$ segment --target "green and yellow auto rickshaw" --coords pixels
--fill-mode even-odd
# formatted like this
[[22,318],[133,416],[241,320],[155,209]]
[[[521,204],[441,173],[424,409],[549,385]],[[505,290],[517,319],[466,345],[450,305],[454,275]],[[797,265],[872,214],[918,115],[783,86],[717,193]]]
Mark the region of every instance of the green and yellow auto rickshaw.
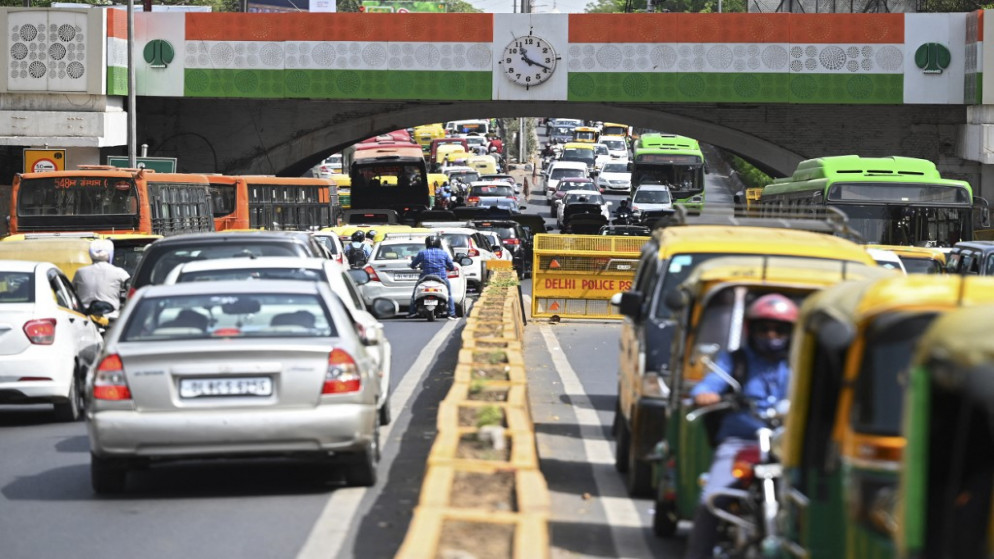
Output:
[[904,403],[903,432],[907,442],[902,458],[896,528],[898,555],[905,559],[994,558],[994,421],[994,311],[994,305],[981,305],[949,312],[937,319],[921,339],[910,370]]
[[744,312],[755,299],[769,293],[780,293],[799,303],[810,294],[844,280],[891,276],[894,272],[870,265],[805,257],[763,256],[718,257],[698,265],[678,288],[667,295],[665,302],[677,316],[670,364],[671,382],[667,411],[665,440],[658,445],[655,473],[656,497],[654,531],[659,537],[669,537],[675,533],[678,521],[692,519],[700,498],[700,477],[710,469],[713,450],[704,422],[689,421],[685,415],[693,408],[688,392],[706,375],[706,366],[700,355],[701,349],[732,351],[744,344],[743,323]]
[[912,354],[923,334],[939,316],[964,306],[994,302],[994,283],[988,279],[916,274],[907,276],[848,283],[829,288],[809,298],[801,308],[791,354],[792,377],[790,402],[780,454],[785,472],[781,498],[785,550],[792,556],[816,559],[895,557],[893,513],[899,472],[905,444],[901,431],[902,401]]

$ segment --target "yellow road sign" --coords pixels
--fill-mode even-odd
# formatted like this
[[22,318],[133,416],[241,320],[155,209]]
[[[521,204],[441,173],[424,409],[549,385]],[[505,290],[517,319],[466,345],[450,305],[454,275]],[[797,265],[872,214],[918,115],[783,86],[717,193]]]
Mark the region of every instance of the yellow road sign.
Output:
[[24,168],[25,173],[37,172],[56,171],[65,170],[66,149],[26,149],[23,150]]

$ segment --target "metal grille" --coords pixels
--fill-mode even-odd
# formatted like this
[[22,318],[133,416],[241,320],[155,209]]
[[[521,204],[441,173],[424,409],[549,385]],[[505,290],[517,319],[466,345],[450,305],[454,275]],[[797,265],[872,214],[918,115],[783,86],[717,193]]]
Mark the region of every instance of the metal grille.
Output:
[[588,235],[537,235],[535,241],[535,251],[545,251],[570,252],[570,251],[624,253],[631,253],[637,256],[648,237],[616,237]]

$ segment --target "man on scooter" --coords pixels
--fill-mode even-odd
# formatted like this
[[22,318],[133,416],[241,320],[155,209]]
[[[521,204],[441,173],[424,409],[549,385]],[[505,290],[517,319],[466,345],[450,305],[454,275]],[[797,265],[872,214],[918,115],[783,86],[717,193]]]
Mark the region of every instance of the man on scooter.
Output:
[[[793,325],[797,320],[798,310],[794,302],[783,295],[774,293],[761,296],[750,305],[746,312],[745,325],[748,342],[746,346],[732,353],[724,352],[716,360],[717,367],[726,372],[741,384],[741,395],[754,401],[760,411],[775,407],[778,402],[787,398],[790,373],[788,355]],[[738,451],[757,441],[756,431],[764,425],[747,410],[733,410],[722,417],[715,438],[717,443],[706,485],[702,493],[689,538],[686,559],[711,557],[718,537],[718,520],[704,505],[708,497],[717,491],[732,486],[736,480],[732,475],[733,460]],[[729,392],[732,388],[718,373],[710,372],[690,391],[696,406],[707,406],[721,402],[721,394]]]
[[[455,265],[447,251],[442,248],[441,239],[436,236],[428,236],[425,240],[425,248],[418,253],[411,262],[410,267],[416,269],[420,267],[421,271],[419,280],[428,275],[435,275],[444,280],[448,291],[448,317],[451,321],[456,319],[454,296],[447,272],[455,269]],[[415,310],[415,292],[412,291],[411,301],[406,318],[413,318],[417,316]]]

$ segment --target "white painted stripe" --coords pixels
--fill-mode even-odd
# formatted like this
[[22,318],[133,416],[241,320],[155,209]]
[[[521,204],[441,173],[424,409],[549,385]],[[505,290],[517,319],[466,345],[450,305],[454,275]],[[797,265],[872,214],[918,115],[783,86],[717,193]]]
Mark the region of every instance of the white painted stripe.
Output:
[[[332,494],[298,554],[296,559],[323,559],[339,556],[351,530],[356,529],[356,523],[351,521],[357,519],[358,507],[369,488],[343,488],[337,490]],[[391,395],[391,414],[394,419],[388,426],[380,428],[380,440],[382,445],[391,439],[392,432],[397,425],[400,414],[414,395],[416,388],[422,384],[441,347],[448,339],[459,322],[449,320],[422,350],[417,359],[411,366]],[[381,462],[380,473],[387,472],[388,464]],[[344,523],[342,519],[351,520]]]
[[[616,528],[645,527],[632,499],[613,497],[599,497],[611,528],[616,551],[619,557],[648,557],[653,556],[643,538],[620,534]],[[551,356],[553,365],[562,383],[564,393],[569,394],[574,403],[574,412],[579,423],[586,425],[599,422],[596,411],[586,396],[582,385],[551,329],[548,325],[542,324],[539,329]],[[583,444],[587,461],[593,465],[592,469],[598,494],[603,496],[627,494],[620,476],[607,463],[613,463],[613,453],[610,442],[602,439],[583,438]]]
[[492,71],[492,43],[435,43],[413,42],[309,41],[277,42],[235,41],[185,41],[181,54],[186,68],[209,69],[281,69],[325,70],[330,69],[351,70],[472,71]]
[[107,67],[127,67],[127,40],[112,37],[108,37],[107,42]]
[[589,43],[570,45],[567,53],[568,67],[571,72],[640,72],[663,73],[688,72],[729,73],[776,73],[785,72],[807,74],[900,74],[904,71],[904,44],[798,44],[776,43],[735,44],[715,43],[643,43],[609,44]]

